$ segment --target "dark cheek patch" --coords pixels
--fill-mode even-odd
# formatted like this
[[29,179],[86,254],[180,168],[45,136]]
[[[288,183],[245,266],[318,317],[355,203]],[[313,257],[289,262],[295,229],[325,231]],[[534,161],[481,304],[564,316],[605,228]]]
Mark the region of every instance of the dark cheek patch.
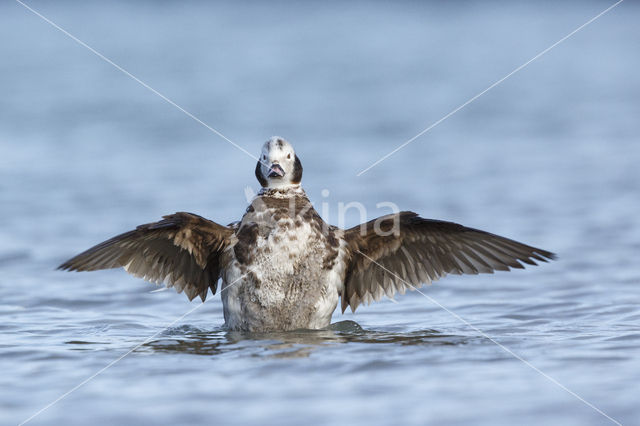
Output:
[[268,184],[267,180],[264,177],[261,172],[261,163],[262,162],[258,161],[256,166],[255,173],[257,179],[262,187],[266,187]]
[[296,154],[295,159],[293,174],[291,181],[292,183],[297,184],[301,182],[302,174],[303,170],[302,165],[299,159]]

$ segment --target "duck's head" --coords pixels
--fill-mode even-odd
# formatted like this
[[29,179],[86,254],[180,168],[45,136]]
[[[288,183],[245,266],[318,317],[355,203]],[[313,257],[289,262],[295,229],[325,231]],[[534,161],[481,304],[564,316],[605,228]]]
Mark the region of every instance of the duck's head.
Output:
[[262,187],[280,189],[299,185],[301,181],[303,168],[299,159],[290,143],[280,137],[274,136],[264,143],[255,171],[256,176]]

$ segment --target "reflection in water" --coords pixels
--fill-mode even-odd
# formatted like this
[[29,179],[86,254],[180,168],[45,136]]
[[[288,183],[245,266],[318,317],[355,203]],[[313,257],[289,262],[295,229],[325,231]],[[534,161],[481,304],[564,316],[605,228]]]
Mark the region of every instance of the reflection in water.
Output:
[[276,358],[294,358],[307,357],[316,350],[328,345],[353,343],[439,346],[444,345],[459,345],[467,343],[468,337],[449,335],[431,329],[427,329],[405,333],[400,333],[366,330],[353,321],[342,321],[331,325],[328,329],[316,330],[299,330],[284,332],[272,332],[260,333],[229,331],[219,328],[208,331],[189,326],[185,326],[169,329],[158,338],[142,346],[155,352],[184,353],[199,355],[218,355],[234,351],[244,351],[255,352],[255,356],[264,356]]

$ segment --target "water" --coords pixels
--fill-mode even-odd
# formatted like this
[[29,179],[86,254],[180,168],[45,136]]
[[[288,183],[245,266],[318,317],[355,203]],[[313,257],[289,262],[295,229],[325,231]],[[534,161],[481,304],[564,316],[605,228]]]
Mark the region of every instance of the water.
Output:
[[[607,424],[611,421],[550,380],[556,381],[623,424],[637,424],[640,374],[640,218],[640,120],[638,5],[627,1],[361,177],[358,172],[607,7],[608,2],[423,4],[333,3],[312,6],[286,2],[238,6],[231,3],[35,3],[28,4],[254,154],[266,138],[277,133],[293,141],[305,168],[304,185],[319,209],[324,202],[329,222],[336,224],[339,202],[360,201],[371,218],[389,211],[375,204],[387,200],[427,217],[453,220],[558,252],[559,261],[537,268],[493,275],[450,277],[424,289],[432,301],[415,292],[335,316],[333,330],[263,335],[225,333],[219,295],[202,305],[115,271],[76,275],[53,270],[65,259],[106,238],[175,211],[192,211],[224,224],[239,218],[245,208],[244,187],[255,187],[255,161],[14,2],[0,4],[0,274],[0,423],[18,424],[133,348],[130,354],[33,419],[30,424],[385,424]],[[358,211],[349,211],[346,226],[358,224]],[[485,334],[528,362],[529,366],[488,339]],[[196,306],[201,307],[164,329]]]

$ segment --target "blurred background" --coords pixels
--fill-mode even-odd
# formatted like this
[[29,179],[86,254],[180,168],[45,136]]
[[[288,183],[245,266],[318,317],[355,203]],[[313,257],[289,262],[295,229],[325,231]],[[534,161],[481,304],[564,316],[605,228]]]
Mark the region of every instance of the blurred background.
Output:
[[[195,2],[60,2],[28,1],[28,5],[254,155],[269,136],[280,135],[292,142],[304,166],[304,187],[315,204],[328,203],[328,222],[337,224],[338,203],[356,201],[365,204],[370,219],[389,211],[375,206],[384,200],[427,217],[455,221],[557,252],[561,260],[543,267],[492,276],[450,277],[426,289],[426,293],[619,422],[631,424],[640,417],[636,394],[640,373],[640,216],[640,78],[640,6],[627,0],[365,174],[358,173],[614,3],[605,1],[529,2]],[[0,422],[17,424],[196,305],[171,292],[150,293],[155,288],[120,271],[74,274],[53,271],[65,259],[109,237],[176,211],[190,211],[224,224],[240,218],[246,206],[245,187],[259,188],[253,173],[256,161],[13,0],[0,3],[0,226],[0,390]],[[612,421],[536,372],[421,295],[412,293],[333,318],[358,322],[327,334],[237,336],[224,333],[221,303],[217,297],[30,422],[34,424],[168,423],[221,424],[379,423],[506,424],[605,424]],[[358,224],[358,213],[352,210],[346,225]]]

